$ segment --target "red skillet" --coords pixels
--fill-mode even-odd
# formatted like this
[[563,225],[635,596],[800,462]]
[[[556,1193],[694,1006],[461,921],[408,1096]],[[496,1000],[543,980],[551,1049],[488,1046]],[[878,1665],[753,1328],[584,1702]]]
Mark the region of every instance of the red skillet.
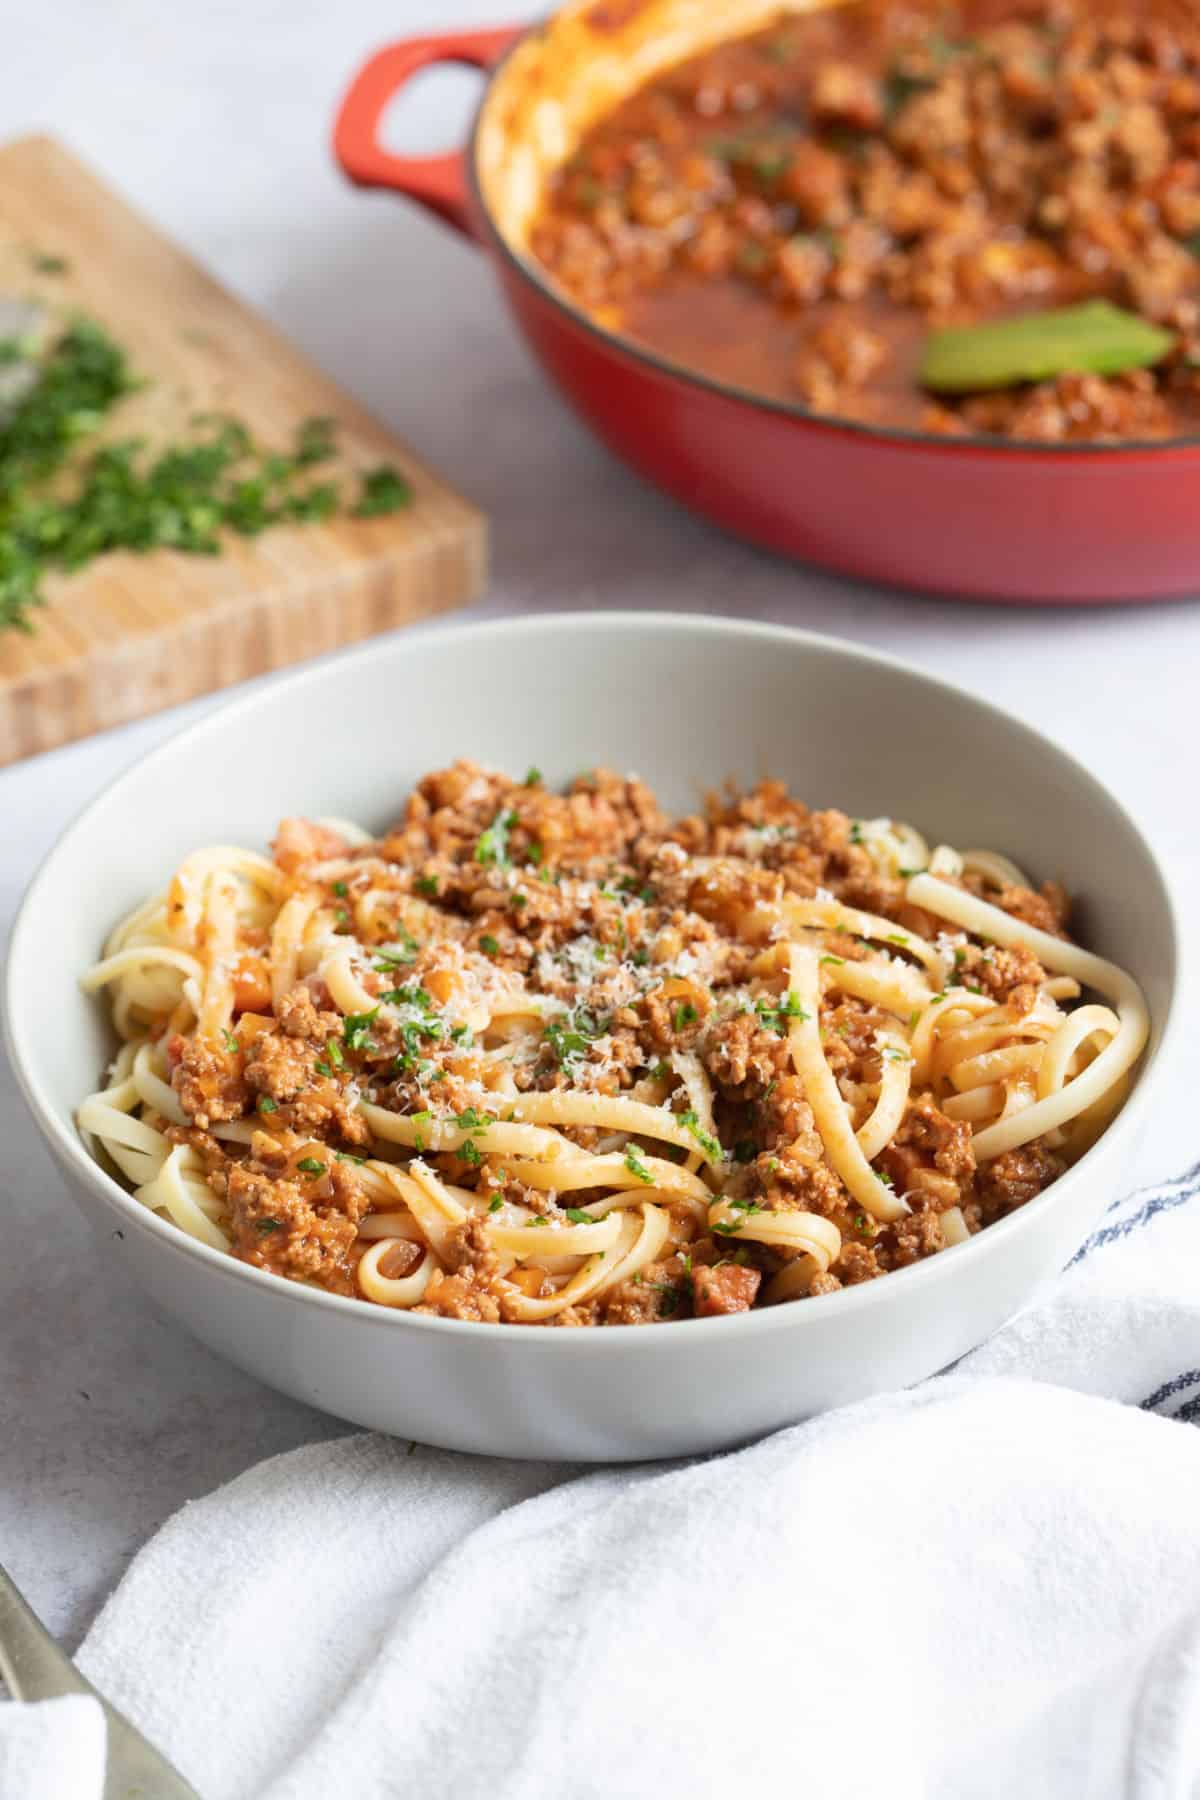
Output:
[[[546,140],[546,120],[563,118],[624,60],[645,53],[660,25],[677,29],[685,0],[576,0],[539,28],[443,33],[400,42],[377,53],[356,76],[335,122],[335,153],[346,174],[359,185],[392,188],[417,201],[478,242],[490,257],[517,323],[543,366],[575,408],[618,455],[668,493],[718,524],[766,547],[872,581],[972,598],[1038,602],[1142,600],[1190,594],[1200,589],[1200,442],[1057,448],[936,437],[832,422],[792,406],[726,387],[605,332],[572,306],[520,251],[521,210],[555,153]],[[420,69],[439,62],[464,63],[488,72],[487,86],[466,151],[431,157],[394,156],[377,141],[381,114],[396,92]],[[723,38],[753,29],[770,15],[758,0],[716,0],[699,28]],[[690,52],[674,47],[671,63]]]

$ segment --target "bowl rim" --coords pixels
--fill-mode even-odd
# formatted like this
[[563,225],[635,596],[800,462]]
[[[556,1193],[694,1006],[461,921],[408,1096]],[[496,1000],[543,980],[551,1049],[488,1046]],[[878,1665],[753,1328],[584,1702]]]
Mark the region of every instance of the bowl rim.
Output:
[[1036,456],[1043,460],[1106,459],[1166,455],[1200,451],[1200,431],[1174,438],[1135,438],[1107,441],[1053,443],[1027,438],[1004,438],[979,432],[952,435],[863,422],[817,412],[801,402],[777,398],[716,378],[599,324],[560,289],[532,258],[515,250],[501,230],[484,193],[478,165],[478,147],[483,118],[491,98],[512,57],[532,37],[548,34],[558,17],[583,0],[567,0],[520,32],[490,67],[473,118],[463,160],[469,193],[487,234],[488,246],[511,272],[525,280],[569,324],[607,350],[643,366],[661,378],[677,381],[727,402],[737,403],[801,424],[889,445],[919,447],[948,456],[961,451],[1004,458]]
[[829,652],[855,663],[901,673],[1026,735],[1041,752],[1064,762],[1076,778],[1095,789],[1133,833],[1158,881],[1165,908],[1173,977],[1161,1017],[1159,1043],[1147,1052],[1134,1091],[1104,1132],[1080,1160],[1033,1200],[964,1242],[878,1279],[805,1299],[804,1305],[756,1309],[735,1316],[678,1321],[667,1339],[679,1346],[677,1332],[710,1333],[768,1334],[835,1313],[846,1318],[947,1278],[944,1258],[951,1252],[980,1258],[1033,1225],[1093,1163],[1132,1136],[1160,1082],[1167,1051],[1177,1035],[1183,935],[1171,880],[1155,849],[1120,800],[1069,751],[1003,708],[891,654],[802,628],[720,615],[617,609],[586,613],[558,612],[444,622],[368,642],[289,671],[265,687],[257,683],[174,733],[108,781],[80,808],[39,863],[20,902],[9,942],[4,988],[4,1038],[19,1090],[58,1164],[134,1227],[183,1259],[269,1294],[384,1330],[466,1334],[482,1347],[506,1342],[611,1345],[602,1353],[613,1356],[643,1341],[643,1333],[590,1327],[564,1331],[537,1325],[447,1319],[373,1305],[355,1296],[335,1295],[256,1268],[193,1238],[143,1206],[90,1154],[72,1118],[66,1123],[25,1055],[17,1034],[17,988],[44,892],[53,889],[58,860],[79,828],[148,762],[220,733],[267,698],[301,690],[386,653],[402,658],[424,643],[560,632],[582,636],[651,630],[703,636],[713,643],[746,637],[785,648]]

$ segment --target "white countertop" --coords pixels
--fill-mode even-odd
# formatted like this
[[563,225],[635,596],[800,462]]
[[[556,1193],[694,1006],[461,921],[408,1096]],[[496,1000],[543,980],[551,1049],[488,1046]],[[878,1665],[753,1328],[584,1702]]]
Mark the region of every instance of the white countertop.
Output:
[[[602,452],[544,385],[499,308],[487,269],[469,246],[398,199],[353,192],[334,172],[327,146],[332,109],[347,78],[368,50],[405,32],[514,16],[506,4],[362,0],[343,8],[248,0],[177,9],[149,0],[115,0],[100,13],[88,0],[27,9],[0,62],[0,114],[8,131],[51,129],[284,329],[485,508],[493,520],[494,580],[481,612],[647,605],[784,620],[887,649],[972,688],[1059,738],[1136,813],[1168,862],[1188,916],[1200,926],[1200,858],[1195,837],[1200,609],[1193,604],[1089,610],[974,607],[891,595],[769,559],[720,536],[658,497]],[[139,1544],[173,1509],[275,1451],[346,1429],[250,1381],[166,1323],[93,1252],[92,1243],[0,1065],[0,1553],[49,1625],[75,1641]],[[6,933],[31,870],[70,818],[110,778],[215,700],[207,700],[0,773],[0,932]],[[1196,1159],[1200,1128],[1179,1055],[1143,1150],[1142,1181],[1167,1176]],[[396,146],[453,142],[476,83],[458,72],[431,77],[405,108]]]

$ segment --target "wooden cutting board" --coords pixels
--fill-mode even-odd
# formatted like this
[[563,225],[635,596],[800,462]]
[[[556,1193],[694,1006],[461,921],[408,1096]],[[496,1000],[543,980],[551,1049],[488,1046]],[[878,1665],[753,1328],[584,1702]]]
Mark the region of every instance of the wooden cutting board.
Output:
[[[123,348],[147,387],[116,406],[106,434],[168,443],[188,438],[195,413],[228,413],[242,420],[264,446],[285,451],[305,418],[331,414],[338,422],[338,458],[319,473],[356,492],[355,470],[391,462],[413,485],[412,505],[388,517],[276,526],[252,540],[229,534],[221,556],[112,552],[73,575],[50,577],[44,587],[48,605],[31,614],[32,634],[0,629],[0,765],[465,602],[481,591],[486,569],[486,525],[478,511],[339,389],[261,318],[237,300],[49,137],[31,137],[0,148],[0,295],[37,298],[57,315],[80,311],[95,319]],[[49,259],[63,259],[59,274],[38,268]]]

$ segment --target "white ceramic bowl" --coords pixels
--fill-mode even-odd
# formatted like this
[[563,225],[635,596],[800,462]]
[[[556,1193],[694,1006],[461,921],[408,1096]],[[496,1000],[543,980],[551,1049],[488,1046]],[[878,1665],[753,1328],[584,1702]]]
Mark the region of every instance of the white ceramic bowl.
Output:
[[[452,626],[377,642],[239,699],[169,742],[115,782],[68,830],[29,888],[11,943],[6,1016],[14,1067],[39,1127],[102,1243],[170,1314],[209,1345],[276,1388],[360,1424],[452,1448],[523,1457],[635,1459],[721,1449],[817,1411],[927,1376],[978,1343],[1063,1264],[1117,1191],[1148,1102],[1176,987],[1177,937],[1170,899],[1156,859],[1130,818],[1079,764],[1031,730],[976,699],[889,659],[798,631],[673,615],[599,614]],[[516,771],[536,762],[552,783],[602,761],[648,778],[671,807],[686,807],[723,779],[780,775],[809,802],[911,820],[932,839],[1002,848],[1039,876],[1060,875],[1079,899],[1078,927],[1089,944],[1136,974],[1149,1002],[1154,1030],[1133,1096],[1096,1146],[1040,1198],[960,1247],[860,1287],[770,1310],[644,1329],[563,1330],[464,1323],[397,1313],[290,1284],[204,1247],[145,1210],[91,1160],[76,1133],[72,1114],[112,1052],[103,1007],[76,986],[115,920],[162,880],[189,849],[212,841],[262,845],[286,812],[335,813],[379,828],[396,815],[413,780],[461,754]]]

